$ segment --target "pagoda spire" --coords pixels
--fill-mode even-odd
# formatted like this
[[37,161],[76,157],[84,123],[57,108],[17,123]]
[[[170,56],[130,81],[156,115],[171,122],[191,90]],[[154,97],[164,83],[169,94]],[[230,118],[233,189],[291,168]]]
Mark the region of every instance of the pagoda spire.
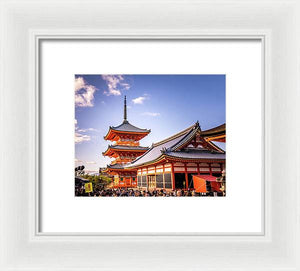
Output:
[[122,121],[126,123],[127,121],[128,123],[127,118],[127,109],[126,100],[126,96],[125,94],[124,103],[124,121]]

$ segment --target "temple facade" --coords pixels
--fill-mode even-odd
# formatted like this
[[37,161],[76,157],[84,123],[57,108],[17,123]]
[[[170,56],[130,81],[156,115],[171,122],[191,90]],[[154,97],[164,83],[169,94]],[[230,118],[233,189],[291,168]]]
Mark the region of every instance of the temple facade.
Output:
[[146,152],[150,148],[140,146],[139,141],[150,133],[150,130],[144,129],[139,128],[129,123],[127,119],[127,112],[126,97],[125,95],[124,104],[124,118],[123,122],[119,125],[114,127],[110,125],[109,130],[104,138],[106,140],[112,141],[114,144],[109,145],[107,149],[103,154],[103,155],[114,159],[110,165],[108,165],[105,171],[106,172],[114,177],[114,183],[113,185],[115,188],[120,187],[137,187],[137,171],[134,169],[125,168],[125,165],[133,161]]
[[202,132],[198,121],[194,125],[164,140],[154,144],[141,156],[125,166],[126,169],[136,170],[138,179],[137,184],[138,188],[157,189],[194,189],[193,176],[208,176],[220,177],[225,169],[225,151],[215,145],[212,141],[218,140],[226,143],[225,124]]

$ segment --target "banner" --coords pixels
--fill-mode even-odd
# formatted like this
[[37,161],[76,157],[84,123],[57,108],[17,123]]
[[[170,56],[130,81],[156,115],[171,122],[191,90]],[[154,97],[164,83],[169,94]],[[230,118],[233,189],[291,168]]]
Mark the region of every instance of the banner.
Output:
[[90,183],[86,183],[85,186],[85,191],[86,193],[93,192],[93,187],[91,181]]

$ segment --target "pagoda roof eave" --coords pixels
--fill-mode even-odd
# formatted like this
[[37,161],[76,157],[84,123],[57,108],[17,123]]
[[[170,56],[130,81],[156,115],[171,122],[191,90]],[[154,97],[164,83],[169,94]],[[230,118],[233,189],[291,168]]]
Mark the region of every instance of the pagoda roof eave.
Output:
[[117,146],[109,145],[106,151],[105,151],[101,153],[105,156],[109,155],[109,152],[115,151],[120,152],[129,152],[127,151],[134,152],[141,152],[143,153],[149,150],[149,148],[147,147],[133,146],[129,146],[123,145],[125,146],[119,145]]
[[120,171],[132,171],[132,169],[127,168],[122,165],[118,165],[119,164],[115,165],[107,165],[106,169],[105,170],[106,172],[110,172],[115,171],[115,172]]
[[150,133],[152,131],[149,129],[142,129],[135,126],[131,124],[126,120],[124,120],[123,123],[117,126],[111,126],[110,125],[109,130],[104,138],[104,139],[109,140],[110,135],[114,133],[117,134],[122,134],[141,135],[146,135]]
[[107,169],[107,172],[112,171],[131,171],[129,169],[125,168],[113,168],[107,167],[106,171]]
[[104,137],[105,140],[109,140],[113,139],[110,137],[114,135],[112,134],[117,134],[115,135],[122,134],[139,135],[144,135],[143,137],[147,135],[152,131],[150,130],[148,130],[144,132],[139,132],[125,131],[121,131],[115,130],[110,127],[109,131],[108,132]]
[[108,148],[116,150],[125,151],[146,151],[150,148],[147,147],[137,146],[119,145],[109,145],[109,147]]

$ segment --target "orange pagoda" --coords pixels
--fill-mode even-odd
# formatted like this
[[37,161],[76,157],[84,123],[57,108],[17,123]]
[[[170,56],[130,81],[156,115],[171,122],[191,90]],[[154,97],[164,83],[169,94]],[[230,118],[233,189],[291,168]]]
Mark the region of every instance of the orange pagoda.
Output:
[[138,128],[129,123],[127,119],[127,114],[126,95],[124,101],[124,118],[123,123],[119,125],[114,127],[110,125],[109,130],[104,138],[106,140],[112,141],[114,143],[108,146],[107,150],[102,155],[115,159],[107,167],[105,171],[110,175],[114,177],[114,188],[123,187],[137,187],[137,171],[130,169],[125,169],[124,166],[134,160],[138,157],[145,153],[150,148],[140,146],[139,141],[150,133],[151,130]]

